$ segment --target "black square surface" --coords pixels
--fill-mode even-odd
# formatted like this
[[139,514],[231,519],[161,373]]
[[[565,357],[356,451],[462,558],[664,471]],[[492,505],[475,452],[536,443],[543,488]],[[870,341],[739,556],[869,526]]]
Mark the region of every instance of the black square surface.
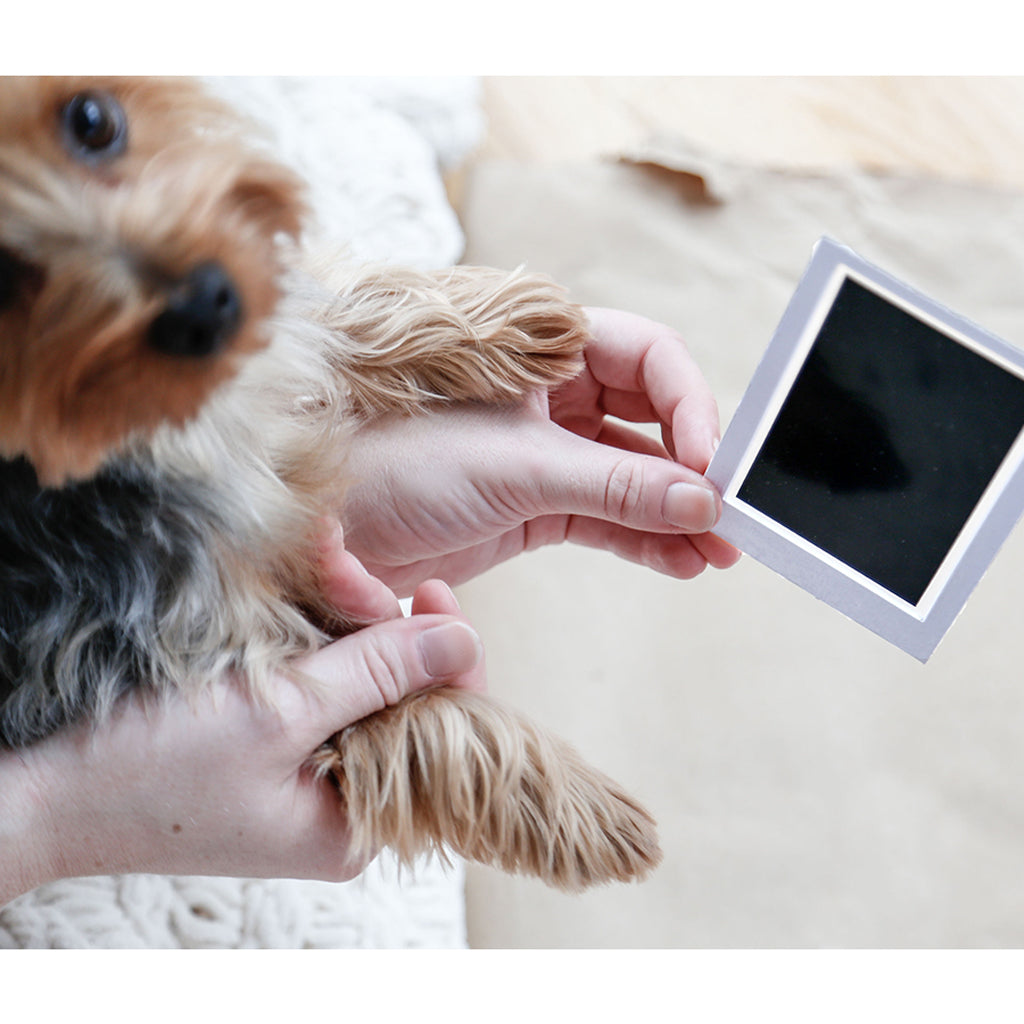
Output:
[[738,492],[738,498],[911,604],[916,606],[1024,425],[1024,380],[850,278],[845,280],[789,393]]

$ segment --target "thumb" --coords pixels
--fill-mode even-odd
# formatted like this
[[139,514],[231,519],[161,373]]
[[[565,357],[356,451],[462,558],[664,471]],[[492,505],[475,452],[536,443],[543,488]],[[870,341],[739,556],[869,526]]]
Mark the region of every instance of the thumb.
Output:
[[388,706],[396,704],[409,694],[434,686],[455,681],[473,669],[481,659],[483,648],[477,633],[464,621],[452,615],[422,614],[376,624],[344,638],[301,660],[297,669],[319,682],[318,695],[326,708],[326,717],[318,716],[320,722],[311,725],[321,741],[326,730],[337,731]]
[[666,458],[591,441],[557,427],[541,450],[540,463],[532,468],[527,486],[533,488],[537,515],[557,513],[584,516],[618,524],[639,531],[662,533],[704,533],[711,530],[721,514],[721,501],[717,491],[701,474]]

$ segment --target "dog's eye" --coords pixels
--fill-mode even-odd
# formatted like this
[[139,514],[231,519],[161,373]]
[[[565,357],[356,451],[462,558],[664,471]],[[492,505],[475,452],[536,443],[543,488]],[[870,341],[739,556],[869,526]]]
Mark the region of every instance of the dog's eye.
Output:
[[65,143],[73,156],[87,160],[105,160],[114,158],[124,151],[127,141],[127,121],[121,105],[110,94],[89,91],[77,94],[64,106],[61,115]]

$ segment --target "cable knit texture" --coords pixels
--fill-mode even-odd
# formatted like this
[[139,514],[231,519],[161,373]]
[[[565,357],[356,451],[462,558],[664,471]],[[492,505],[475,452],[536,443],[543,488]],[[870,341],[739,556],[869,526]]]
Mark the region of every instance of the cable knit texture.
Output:
[[[215,90],[266,129],[269,144],[310,182],[313,214],[310,237],[315,246],[344,248],[353,258],[387,260],[428,268],[457,262],[462,250],[462,233],[445,195],[441,172],[456,165],[480,139],[483,124],[476,81],[469,79],[230,78],[209,80]],[[386,853],[350,883],[134,875],[65,880],[40,887],[0,909],[0,948],[361,948],[456,947],[466,946],[462,866],[424,860],[413,873],[401,873]]]

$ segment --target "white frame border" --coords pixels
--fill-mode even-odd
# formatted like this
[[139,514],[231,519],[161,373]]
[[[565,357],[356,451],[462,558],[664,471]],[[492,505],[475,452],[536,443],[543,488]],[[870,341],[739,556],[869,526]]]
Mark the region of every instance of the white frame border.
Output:
[[705,475],[723,495],[723,515],[714,533],[921,661],[926,661],[948,630],[1024,510],[1024,430],[1021,431],[918,604],[913,606],[736,497],[812,346],[844,280],[850,278],[1011,373],[1024,379],[1024,352],[938,304],[832,240],[824,237],[819,243]]

